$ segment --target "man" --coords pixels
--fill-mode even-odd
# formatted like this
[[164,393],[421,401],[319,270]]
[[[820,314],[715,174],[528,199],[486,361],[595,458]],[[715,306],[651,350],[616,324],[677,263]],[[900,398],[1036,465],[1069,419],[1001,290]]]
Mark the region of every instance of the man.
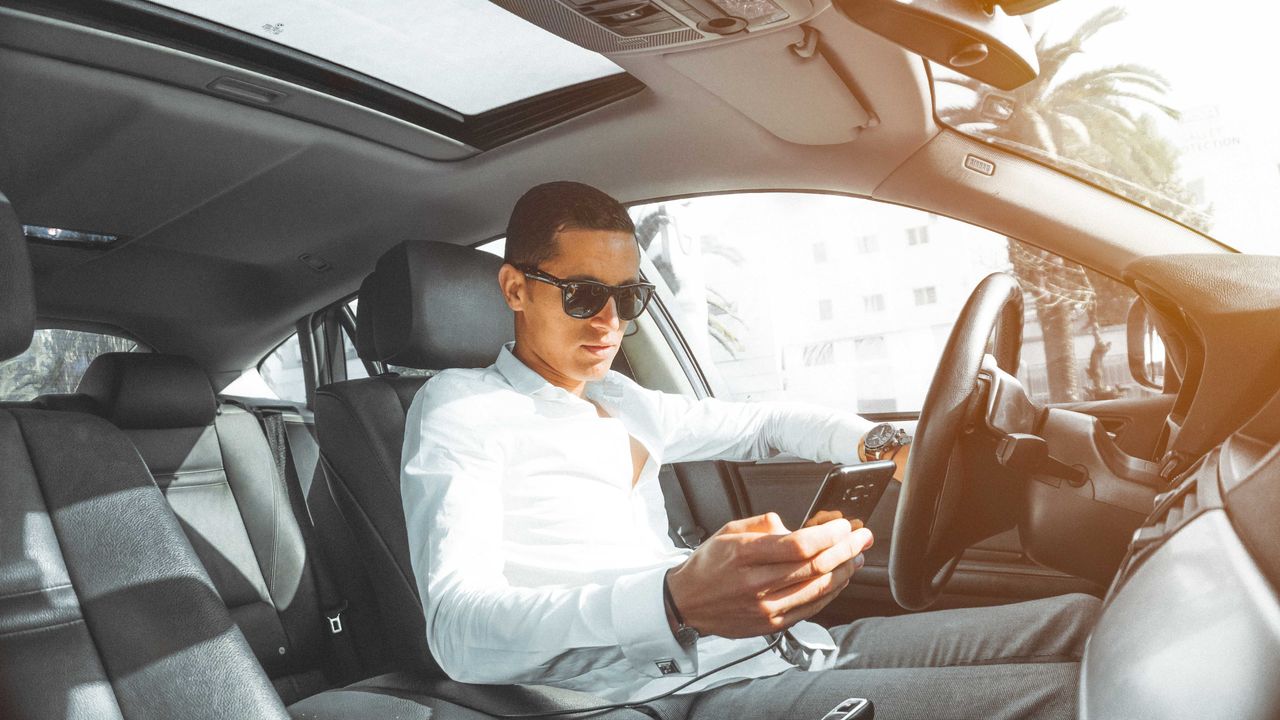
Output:
[[[408,413],[402,472],[402,491],[412,563],[423,602],[430,649],[446,673],[460,682],[546,684],[582,690],[616,702],[644,699],[700,678],[670,697],[650,705],[667,718],[819,718],[845,697],[865,696],[877,703],[876,718],[1073,717],[1079,655],[1099,604],[1093,597],[1071,596],[996,608],[945,611],[898,618],[865,619],[827,631],[805,622],[843,591],[873,540],[870,531],[840,519],[790,532],[773,513],[729,523],[691,553],[670,542],[657,470],[664,463],[711,459],[751,460],[785,452],[818,461],[858,462],[860,441],[873,424],[855,415],[783,403],[733,403],[652,392],[610,370],[628,321],[643,311],[650,289],[640,282],[635,230],[623,206],[594,187],[559,181],[535,187],[518,201],[509,222],[504,261],[497,280],[515,318],[515,339],[486,370],[445,370],[423,387]],[[766,635],[788,629],[832,640],[839,650],[834,669],[801,673],[767,647]],[[739,659],[732,667],[698,678],[707,671]]]

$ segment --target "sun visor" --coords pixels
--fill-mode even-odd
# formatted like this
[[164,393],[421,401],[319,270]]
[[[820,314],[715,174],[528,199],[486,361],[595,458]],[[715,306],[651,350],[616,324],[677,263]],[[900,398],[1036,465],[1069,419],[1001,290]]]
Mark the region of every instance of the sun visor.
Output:
[[872,117],[856,98],[820,51],[821,37],[816,30],[797,27],[741,41],[663,56],[674,69],[703,87],[776,136],[789,142],[806,145],[832,145],[851,142],[862,128],[874,124]]

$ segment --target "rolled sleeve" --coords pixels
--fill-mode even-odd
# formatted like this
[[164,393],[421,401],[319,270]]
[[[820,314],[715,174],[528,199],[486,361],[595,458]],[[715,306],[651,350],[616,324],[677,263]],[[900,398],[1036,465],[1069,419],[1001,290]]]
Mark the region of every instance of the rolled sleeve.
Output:
[[694,399],[679,395],[639,389],[653,399],[663,432],[664,454],[663,461],[667,463],[718,459],[738,461],[760,460],[784,453],[817,462],[856,463],[858,441],[875,424],[857,414],[793,402],[730,402],[712,398]]
[[613,626],[621,648],[628,661],[640,672],[652,678],[672,675],[697,675],[698,663],[696,647],[686,647],[677,642],[670,629],[663,598],[663,580],[668,568],[660,567],[619,578],[612,588],[612,614]]

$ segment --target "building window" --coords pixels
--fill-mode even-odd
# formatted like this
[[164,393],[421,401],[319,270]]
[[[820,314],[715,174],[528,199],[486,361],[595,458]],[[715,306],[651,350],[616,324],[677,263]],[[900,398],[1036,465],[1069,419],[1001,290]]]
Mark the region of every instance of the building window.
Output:
[[819,320],[826,321],[831,320],[833,316],[833,307],[831,299],[820,299],[818,303],[818,310]]
[[936,286],[930,286],[928,287],[918,288],[914,289],[915,305],[920,306],[934,304],[937,302]]
[[860,363],[872,360],[880,360],[888,357],[887,346],[883,335],[875,335],[856,338],[854,344],[856,359]]
[[868,313],[876,313],[885,311],[885,302],[883,294],[868,295],[863,297],[864,303],[864,310]]
[[856,238],[856,249],[859,254],[866,254],[878,251],[878,238],[873,235],[867,235]]
[[802,355],[803,364],[807,367],[813,366],[828,365],[834,363],[834,343],[830,342],[822,342],[808,345],[804,347]]
[[828,256],[827,247],[825,242],[817,242],[812,245],[814,263],[822,264],[828,262]]
[[871,398],[859,397],[857,400],[857,411],[862,414],[883,413],[891,413],[898,411],[896,398]]
[[907,229],[907,245],[912,246],[927,244],[929,241],[928,230],[928,226],[920,226]]

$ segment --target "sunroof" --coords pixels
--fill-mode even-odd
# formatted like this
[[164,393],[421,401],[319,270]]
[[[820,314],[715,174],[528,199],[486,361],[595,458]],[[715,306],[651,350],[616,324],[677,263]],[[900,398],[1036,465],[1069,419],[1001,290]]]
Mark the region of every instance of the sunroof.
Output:
[[196,16],[323,59],[403,89],[465,115],[474,115],[565,87],[622,73],[621,69],[602,55],[580,48],[484,0],[365,0],[355,3],[327,0],[159,0],[157,4]]

